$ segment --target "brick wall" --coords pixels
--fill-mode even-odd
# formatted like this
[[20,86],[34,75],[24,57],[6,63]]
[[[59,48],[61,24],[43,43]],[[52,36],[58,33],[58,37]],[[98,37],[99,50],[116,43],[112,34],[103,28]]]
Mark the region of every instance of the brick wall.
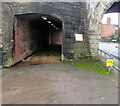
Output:
[[101,36],[108,36],[112,35],[115,31],[114,29],[114,25],[109,25],[111,24],[107,25],[109,24],[100,24],[100,30]]
[[[13,27],[14,15],[30,13],[34,13],[45,14],[49,15],[53,17],[57,17],[59,19],[64,23],[63,34],[62,39],[63,37],[63,41],[62,47],[63,45],[62,53],[66,59],[74,59],[74,57],[78,57],[79,56],[75,56],[77,50],[77,55],[81,56],[81,52],[83,52],[85,55],[87,50],[87,54],[90,54],[88,45],[88,37],[86,32],[87,28],[87,10],[86,3],[84,2],[77,3],[71,2],[41,2],[21,3],[17,2],[19,3],[10,2],[12,3],[7,2],[9,3],[4,3],[2,4],[3,12],[2,11],[3,17],[3,35],[4,51],[6,51],[4,54],[3,59],[4,57],[4,64],[7,65],[12,65],[13,63],[13,56],[14,40]],[[82,42],[82,48],[80,43],[80,45],[76,44],[74,36],[75,33],[81,33],[85,35],[84,42]],[[84,50],[82,49],[83,47],[84,49]]]

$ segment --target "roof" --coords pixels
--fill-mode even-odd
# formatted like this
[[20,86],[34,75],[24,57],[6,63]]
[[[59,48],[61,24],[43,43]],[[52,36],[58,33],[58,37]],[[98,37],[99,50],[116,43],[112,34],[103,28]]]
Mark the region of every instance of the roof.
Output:
[[105,12],[107,13],[116,13],[114,12],[120,13],[120,1],[118,2],[114,2],[112,6]]

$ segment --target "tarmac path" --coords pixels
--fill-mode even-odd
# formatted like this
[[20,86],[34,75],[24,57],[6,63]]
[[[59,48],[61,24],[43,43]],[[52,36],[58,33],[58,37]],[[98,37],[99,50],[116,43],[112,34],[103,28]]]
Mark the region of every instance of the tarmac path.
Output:
[[2,82],[3,82],[2,88],[3,90],[2,98],[3,100],[3,104],[117,104],[118,102],[118,79],[113,74],[112,76],[99,74],[93,71],[81,69],[71,65],[67,63],[48,63],[50,64],[32,65],[26,66],[20,67],[22,66],[15,66],[8,71],[6,75],[4,73]]

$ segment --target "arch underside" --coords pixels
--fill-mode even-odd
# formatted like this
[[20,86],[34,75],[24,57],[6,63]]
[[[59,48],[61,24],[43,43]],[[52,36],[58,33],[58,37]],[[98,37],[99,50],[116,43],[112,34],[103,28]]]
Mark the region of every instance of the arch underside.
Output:
[[[49,61],[49,58],[56,56],[56,58],[59,62],[60,60],[62,44],[62,21],[54,17],[48,15],[33,13],[35,14],[30,13],[32,14],[28,13],[30,14],[15,15],[14,22],[14,40],[13,57],[13,64],[14,64],[20,61],[25,59],[27,57],[35,53],[32,57],[33,58],[29,59],[29,64],[31,59],[33,64],[34,63],[36,62],[38,65],[38,62],[41,63],[43,62],[43,58],[47,58]],[[45,64],[48,61],[44,59]],[[53,59],[52,61],[54,62]]]

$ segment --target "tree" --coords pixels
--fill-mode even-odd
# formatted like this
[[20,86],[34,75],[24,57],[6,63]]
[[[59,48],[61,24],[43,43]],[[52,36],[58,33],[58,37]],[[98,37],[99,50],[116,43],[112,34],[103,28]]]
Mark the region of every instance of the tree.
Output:
[[118,34],[113,34],[110,36],[111,40],[118,40]]
[[102,36],[101,39],[102,42],[106,42],[107,40],[107,36]]

